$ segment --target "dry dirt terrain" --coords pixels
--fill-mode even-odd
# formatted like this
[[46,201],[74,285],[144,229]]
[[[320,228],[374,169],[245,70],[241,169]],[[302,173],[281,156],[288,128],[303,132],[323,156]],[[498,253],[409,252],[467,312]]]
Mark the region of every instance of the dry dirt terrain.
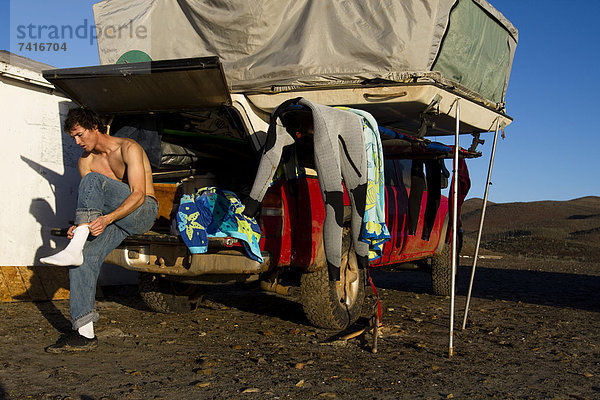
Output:
[[[186,315],[157,314],[147,310],[132,287],[107,287],[97,305],[102,316],[96,329],[100,341],[98,349],[91,353],[62,355],[46,354],[43,349],[69,326],[67,301],[0,303],[0,398],[13,399],[287,399],[577,399],[600,399],[600,263],[507,257],[479,262],[468,328],[460,331],[471,260],[463,258],[459,269],[454,357],[448,359],[449,298],[430,296],[428,273],[419,270],[377,271],[373,274],[382,299],[384,324],[376,355],[371,352],[372,334],[348,340],[337,340],[339,335],[310,326],[293,298],[264,293],[251,286],[219,286],[208,289],[200,309]],[[361,318],[352,331],[365,324],[366,318]]]
[[[488,250],[501,253],[539,258],[597,262],[600,258],[600,196],[588,196],[568,201],[547,201],[504,203],[489,203],[486,213],[485,226],[482,238],[482,246]],[[466,236],[471,246],[466,250],[473,249],[480,220],[482,199],[468,199],[462,207],[462,220]]]

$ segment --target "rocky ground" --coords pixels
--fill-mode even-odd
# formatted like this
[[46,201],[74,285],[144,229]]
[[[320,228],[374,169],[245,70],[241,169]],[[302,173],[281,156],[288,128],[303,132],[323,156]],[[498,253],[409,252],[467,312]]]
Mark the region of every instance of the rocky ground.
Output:
[[[428,274],[419,270],[377,271],[374,275],[382,300],[384,324],[376,355],[371,352],[372,334],[344,341],[333,333],[310,326],[295,299],[266,294],[252,287],[220,286],[209,289],[199,310],[186,315],[166,315],[147,311],[132,287],[107,287],[97,305],[102,317],[96,327],[100,343],[96,352],[71,355],[46,354],[43,349],[68,327],[68,302],[0,303],[0,398],[13,399],[247,399],[452,399],[600,399],[600,264],[555,260],[505,259],[480,260],[467,330],[460,330],[469,272],[469,259],[462,259],[459,271],[454,356],[448,359],[449,298],[430,296]],[[361,318],[354,330],[367,319]]]

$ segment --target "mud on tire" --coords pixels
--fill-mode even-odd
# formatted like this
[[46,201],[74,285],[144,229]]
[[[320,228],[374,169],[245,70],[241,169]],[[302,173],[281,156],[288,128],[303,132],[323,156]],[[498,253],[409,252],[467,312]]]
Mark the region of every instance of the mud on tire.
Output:
[[138,284],[138,288],[141,298],[148,307],[154,311],[164,313],[185,313],[195,309],[199,300],[198,292],[199,290],[197,285],[187,284],[171,281],[156,275],[148,273],[139,273]]
[[300,295],[300,300],[306,316],[310,322],[319,327],[329,329],[342,330],[356,321],[360,316],[365,295],[364,289],[366,270],[359,270],[354,251],[351,245],[351,238],[349,234],[344,234],[342,245],[341,278],[339,282],[329,282],[327,267],[322,267],[318,271],[305,273],[301,276]]

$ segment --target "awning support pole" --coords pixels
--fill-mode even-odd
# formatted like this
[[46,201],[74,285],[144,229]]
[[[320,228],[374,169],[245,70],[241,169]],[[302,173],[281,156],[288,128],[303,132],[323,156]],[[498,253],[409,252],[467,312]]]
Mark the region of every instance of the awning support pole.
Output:
[[494,162],[496,145],[500,127],[500,120],[499,117],[496,121],[496,128],[492,148],[489,165],[484,197],[483,202],[478,233],[475,250],[472,267],[468,292],[466,302],[462,329],[464,330],[466,326],[470,301],[478,257],[483,227],[484,222],[489,190],[492,171]]
[[458,215],[457,211],[458,201],[458,184],[459,148],[460,118],[460,102],[458,98],[456,100],[456,124],[453,173],[453,188],[452,199],[453,203],[452,228],[452,256],[451,287],[450,318],[449,345],[449,358],[453,357],[453,343],[454,321],[455,291],[455,286],[457,251],[457,229]]

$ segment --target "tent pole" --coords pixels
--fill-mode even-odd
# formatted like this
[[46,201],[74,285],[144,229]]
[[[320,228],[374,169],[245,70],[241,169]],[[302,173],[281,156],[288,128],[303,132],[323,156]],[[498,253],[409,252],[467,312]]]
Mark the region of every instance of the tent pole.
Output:
[[458,97],[456,100],[456,121],[455,144],[454,152],[453,185],[453,200],[452,231],[452,248],[451,291],[450,314],[449,350],[448,355],[450,359],[453,355],[453,344],[454,322],[455,290],[455,286],[457,251],[457,227],[458,215],[457,211],[458,201],[458,187],[459,145],[460,121],[460,102]]
[[500,127],[500,120],[499,117],[496,121],[496,128],[493,143],[490,159],[484,197],[483,202],[477,239],[473,261],[468,292],[465,308],[464,317],[462,327],[463,331],[466,327],[467,319],[475,273],[479,250],[486,209],[491,178],[492,170],[494,162],[496,145]]

